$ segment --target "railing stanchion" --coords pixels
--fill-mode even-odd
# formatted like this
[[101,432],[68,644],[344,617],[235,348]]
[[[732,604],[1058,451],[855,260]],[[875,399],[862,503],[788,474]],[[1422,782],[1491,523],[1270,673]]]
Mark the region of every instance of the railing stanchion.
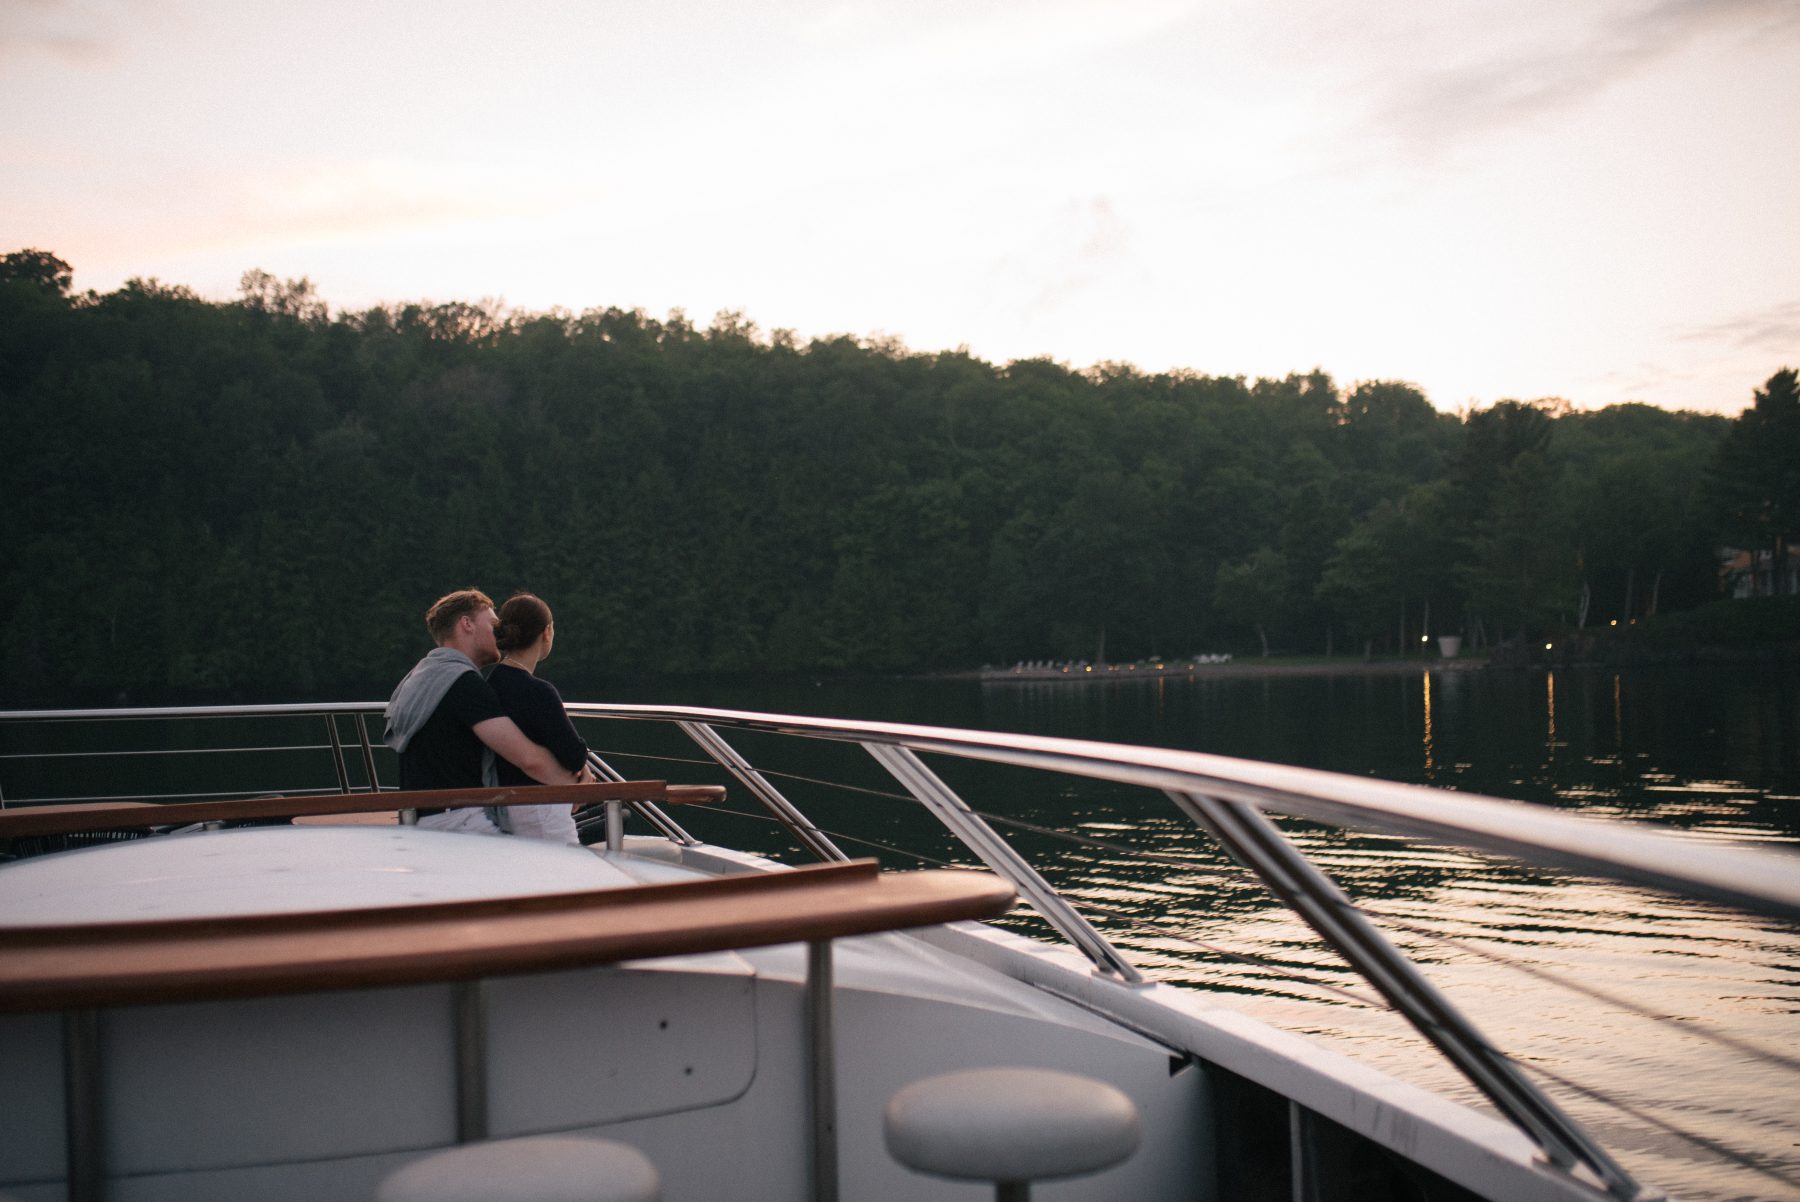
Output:
[[1369,982],[1507,1116],[1535,1141],[1552,1163],[1566,1169],[1580,1162],[1598,1175],[1608,1192],[1621,1199],[1638,1198],[1642,1188],[1554,1102],[1539,1090],[1380,933],[1331,878],[1311,863],[1263,813],[1246,803],[1168,789],[1166,793],[1189,818],[1211,834]]
[[605,836],[607,850],[611,852],[623,851],[623,826],[624,822],[623,803],[615,801],[605,802]]
[[324,715],[329,733],[331,749],[340,793],[347,794],[352,791],[349,779],[340,732],[337,728],[336,714],[328,713]]
[[994,872],[1009,882],[1058,931],[1085,954],[1100,970],[1133,984],[1144,980],[1135,967],[1056,892],[1024,859],[908,748],[880,743],[864,743],[863,747]]
[[633,802],[633,811],[670,841],[685,846],[698,846],[701,841],[690,834],[670,817],[660,806],[648,801]]
[[364,766],[368,781],[368,791],[378,793],[381,789],[378,777],[371,742],[366,723],[366,715],[358,714],[354,716]]
[[710,726],[698,722],[679,721],[675,724],[736,778],[812,853],[825,861],[846,861],[851,859],[778,790],[771,784]]
[[[660,807],[648,801],[634,802],[634,811],[668,840],[682,846],[697,846],[700,842],[677,823]],[[597,779],[604,781],[623,781],[627,779],[591,749],[587,756],[587,762],[593,769]],[[611,822],[609,815],[607,831],[609,849],[613,849],[612,844]],[[623,831],[622,824],[619,831],[620,846],[622,846]]]

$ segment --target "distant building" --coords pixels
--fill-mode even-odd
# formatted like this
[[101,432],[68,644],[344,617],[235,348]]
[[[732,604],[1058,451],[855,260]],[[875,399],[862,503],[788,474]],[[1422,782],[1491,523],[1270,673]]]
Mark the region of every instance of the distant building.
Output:
[[1782,548],[1785,553],[1779,557],[1772,548],[1752,551],[1727,548],[1721,552],[1720,577],[1722,592],[1731,599],[1800,594],[1800,547],[1783,543]]

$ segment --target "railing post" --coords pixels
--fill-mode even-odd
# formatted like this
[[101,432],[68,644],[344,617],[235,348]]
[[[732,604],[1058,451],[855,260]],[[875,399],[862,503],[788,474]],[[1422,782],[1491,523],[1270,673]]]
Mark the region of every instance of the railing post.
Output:
[[679,721],[676,725],[750,790],[803,845],[823,861],[846,861],[851,858],[839,848],[734,749],[711,727],[697,722]]
[[340,732],[337,727],[335,714],[327,713],[325,719],[329,733],[331,749],[341,794],[347,794],[352,791],[348,776]]
[[1210,833],[1368,981],[1510,1119],[1535,1141],[1552,1163],[1566,1169],[1579,1162],[1598,1175],[1608,1192],[1621,1199],[1639,1198],[1642,1188],[1552,1100],[1535,1087],[1376,929],[1334,881],[1305,858],[1267,817],[1250,804],[1174,790],[1165,791],[1184,814]]
[[[687,832],[658,806],[648,801],[634,802],[635,812],[667,839],[681,846],[697,846],[700,841]],[[622,781],[627,779],[591,749],[587,756],[587,763],[594,769],[597,779],[605,781]],[[619,850],[612,846],[612,831],[609,811],[607,822],[607,837],[610,850]],[[622,848],[623,829],[621,812],[621,825],[619,829],[619,843]]]
[[1002,838],[908,748],[880,743],[863,743],[864,748],[992,870],[1013,885],[1038,913],[1103,971],[1134,985],[1143,981],[1140,973]]
[[370,792],[379,792],[381,788],[377,774],[371,742],[366,723],[366,715],[356,714],[355,721],[361,752]]

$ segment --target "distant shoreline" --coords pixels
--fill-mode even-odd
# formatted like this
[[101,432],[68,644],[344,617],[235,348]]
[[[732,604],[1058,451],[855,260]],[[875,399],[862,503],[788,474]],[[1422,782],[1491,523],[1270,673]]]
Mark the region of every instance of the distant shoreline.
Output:
[[1085,684],[1174,679],[1193,680],[1257,677],[1400,675],[1417,675],[1435,671],[1478,671],[1488,666],[1485,656],[1453,659],[1322,659],[1297,662],[1249,658],[1209,664],[1169,663],[1161,667],[1145,664],[1074,664],[1037,668],[990,668],[930,674],[933,679],[971,680],[994,684],[1033,684],[1046,683]]
[[1088,684],[1143,680],[1188,680],[1323,676],[1401,676],[1448,672],[1588,669],[1621,670],[1800,664],[1800,643],[1785,641],[1733,646],[1707,645],[1677,649],[1613,648],[1613,655],[1595,654],[1595,648],[1577,643],[1560,648],[1555,656],[1510,648],[1452,658],[1431,658],[1363,660],[1355,657],[1237,658],[1221,663],[1167,662],[1160,668],[1153,661],[1109,665],[1080,663],[1026,668],[984,668],[921,674],[924,679],[975,681],[986,684]]

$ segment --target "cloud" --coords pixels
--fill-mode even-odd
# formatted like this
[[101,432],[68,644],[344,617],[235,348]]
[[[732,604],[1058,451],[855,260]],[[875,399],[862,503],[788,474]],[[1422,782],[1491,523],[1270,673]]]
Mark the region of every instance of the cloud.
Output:
[[1132,236],[1130,226],[1120,218],[1108,196],[1097,195],[1082,199],[1071,199],[1057,208],[1042,227],[1027,236],[994,261],[987,276],[990,284],[1025,321],[1043,321],[1082,302],[1099,286],[1130,268]]
[[1777,356],[1790,355],[1800,360],[1800,299],[1777,303],[1721,322],[1687,328],[1676,334],[1683,341],[1722,343],[1739,350],[1760,352]]
[[1176,0],[1130,0],[1102,5],[1073,0],[1051,0],[1023,10],[1004,3],[960,3],[900,6],[854,3],[831,5],[796,23],[794,32],[817,51],[856,55],[859,72],[879,64],[896,73],[943,72],[992,79],[996,73],[1019,68],[1040,71],[1138,43],[1192,18],[1191,7]]
[[157,4],[154,0],[13,0],[0,2],[0,59],[35,54],[47,54],[78,65],[107,61],[138,19]]
[[[1482,38],[1483,47],[1496,42],[1504,48],[1458,62],[1450,49],[1445,64],[1403,80],[1376,114],[1376,125],[1420,154],[1436,155],[1468,135],[1534,120],[1579,105],[1664,58],[1707,38],[1741,40],[1800,39],[1800,6],[1789,0],[1659,0],[1649,4],[1612,5],[1611,11],[1577,7],[1546,10],[1540,19],[1522,19],[1496,39]],[[1456,40],[1466,43],[1467,29]]]

